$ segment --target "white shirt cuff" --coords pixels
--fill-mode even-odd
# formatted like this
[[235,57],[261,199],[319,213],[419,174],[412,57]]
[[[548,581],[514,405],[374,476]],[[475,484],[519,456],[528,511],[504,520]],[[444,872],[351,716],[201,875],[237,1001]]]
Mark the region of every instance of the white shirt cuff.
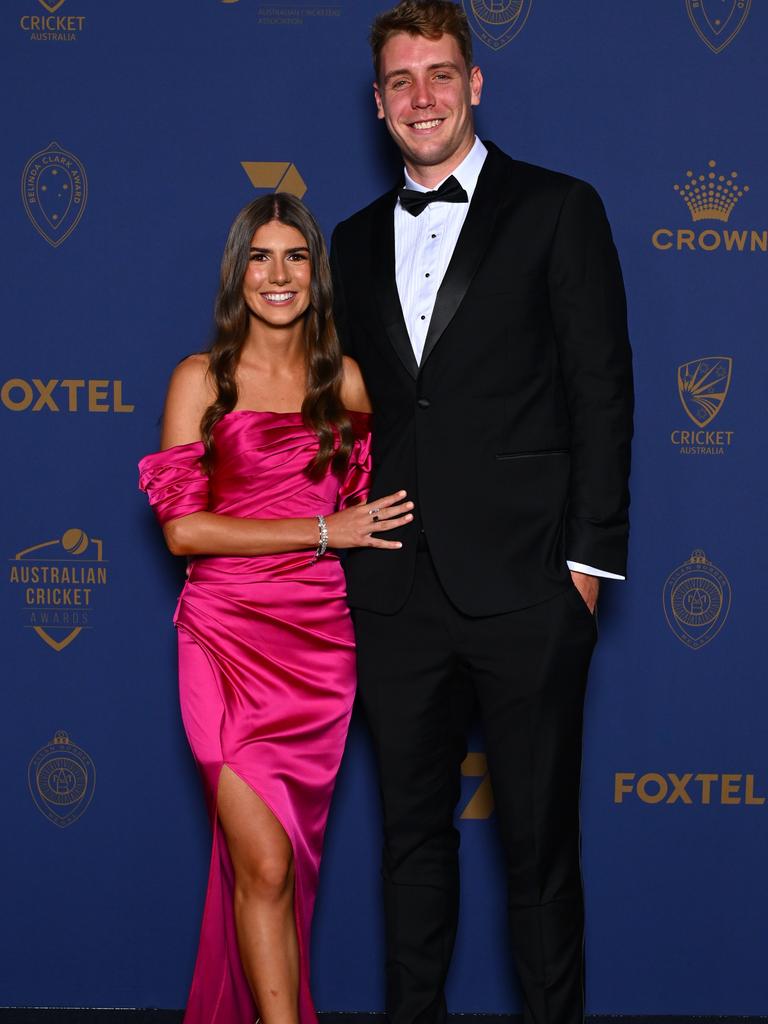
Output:
[[625,576],[619,575],[606,571],[581,563],[567,560],[567,565],[570,570],[579,572],[594,576],[599,577],[617,580],[626,580]]

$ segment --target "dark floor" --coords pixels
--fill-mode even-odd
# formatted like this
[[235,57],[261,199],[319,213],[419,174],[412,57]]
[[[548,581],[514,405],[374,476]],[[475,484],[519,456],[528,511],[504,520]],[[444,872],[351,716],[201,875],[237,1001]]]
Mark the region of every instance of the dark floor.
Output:
[[[39,1007],[35,1008],[0,1007],[0,1024],[181,1024],[183,1010],[134,1009],[107,1009]],[[613,1015],[587,1017],[587,1024],[761,1024],[768,1021],[768,1017],[720,1016],[633,1016]],[[383,1015],[367,1013],[327,1013],[319,1013],[320,1024],[383,1024]],[[450,1014],[450,1024],[520,1024],[522,1017],[482,1014]]]

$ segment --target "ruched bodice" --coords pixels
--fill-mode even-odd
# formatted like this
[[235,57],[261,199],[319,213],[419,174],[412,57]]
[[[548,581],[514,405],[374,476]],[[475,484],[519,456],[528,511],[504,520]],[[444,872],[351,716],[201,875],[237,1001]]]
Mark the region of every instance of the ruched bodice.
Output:
[[[232,867],[215,810],[221,766],[226,765],[253,789],[283,827],[293,847],[295,870],[295,911],[300,957],[299,1011],[302,1024],[316,1024],[309,986],[309,936],[328,807],[347,732],[355,685],[354,642],[341,563],[333,550],[315,561],[313,550],[244,557],[201,555],[191,559],[174,620],[178,628],[180,701],[186,732],[203,779],[214,831],[213,853],[198,954],[184,1024],[251,1024],[258,1014],[239,961],[232,906]],[[241,411],[226,414],[214,427],[214,459],[210,478],[200,467],[203,443],[185,444],[146,456],[140,463],[140,482],[161,524],[201,511],[242,518],[274,519],[328,515],[366,498],[370,466],[369,416],[351,413],[355,439],[347,470],[312,480],[306,472],[319,444],[298,413]]]

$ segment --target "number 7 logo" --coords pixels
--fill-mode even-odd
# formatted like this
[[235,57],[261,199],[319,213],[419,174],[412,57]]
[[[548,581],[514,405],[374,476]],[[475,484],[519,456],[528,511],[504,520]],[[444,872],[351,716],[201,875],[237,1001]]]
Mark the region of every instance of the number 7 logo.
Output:
[[480,752],[469,752],[461,765],[461,772],[462,776],[481,780],[460,814],[461,820],[481,820],[488,819],[493,812],[495,806],[486,755]]

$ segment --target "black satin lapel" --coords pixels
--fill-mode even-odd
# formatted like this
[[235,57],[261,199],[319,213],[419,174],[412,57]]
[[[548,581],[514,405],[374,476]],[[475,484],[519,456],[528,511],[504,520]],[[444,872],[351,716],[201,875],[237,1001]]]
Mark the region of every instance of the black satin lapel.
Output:
[[481,173],[469,210],[450,262],[438,292],[427,335],[421,361],[423,366],[455,314],[488,247],[496,223],[500,205],[507,197],[509,185],[501,163],[494,151],[490,151]]
[[375,214],[373,238],[374,242],[373,265],[374,287],[383,325],[391,343],[408,373],[415,379],[418,374],[418,367],[405,323],[397,289],[395,274],[394,205],[395,193],[392,192],[392,202],[382,202]]

